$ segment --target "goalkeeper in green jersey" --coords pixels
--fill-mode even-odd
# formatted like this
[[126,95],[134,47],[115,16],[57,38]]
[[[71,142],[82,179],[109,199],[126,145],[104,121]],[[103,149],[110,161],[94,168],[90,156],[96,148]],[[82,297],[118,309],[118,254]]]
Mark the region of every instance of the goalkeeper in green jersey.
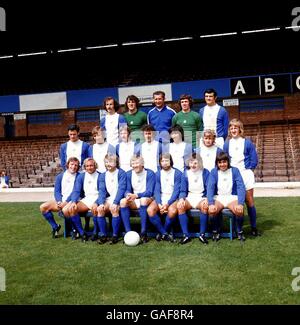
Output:
[[184,129],[184,134],[185,142],[192,144],[193,148],[195,148],[199,142],[200,137],[200,133],[203,129],[203,125],[202,120],[199,114],[191,110],[193,104],[193,100],[191,96],[186,94],[180,96],[179,104],[182,110],[174,116],[172,120],[172,125],[179,125]]

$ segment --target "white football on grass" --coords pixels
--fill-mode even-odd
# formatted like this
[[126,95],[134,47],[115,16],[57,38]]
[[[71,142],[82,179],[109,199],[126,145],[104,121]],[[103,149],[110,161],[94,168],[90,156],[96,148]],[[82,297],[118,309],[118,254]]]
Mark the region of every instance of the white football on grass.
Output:
[[140,237],[138,233],[134,231],[130,231],[126,233],[124,237],[124,243],[128,246],[134,246],[138,245],[140,241]]

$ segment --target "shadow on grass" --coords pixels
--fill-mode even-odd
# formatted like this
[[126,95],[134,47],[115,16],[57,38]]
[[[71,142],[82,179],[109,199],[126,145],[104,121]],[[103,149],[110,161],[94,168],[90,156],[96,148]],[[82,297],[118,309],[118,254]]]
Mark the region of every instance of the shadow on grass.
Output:
[[259,229],[261,229],[263,231],[270,230],[275,227],[278,226],[284,225],[283,224],[283,222],[279,222],[278,220],[270,219],[271,220],[266,220],[262,222],[259,223]]
[[[271,219],[269,220],[265,220],[261,222],[258,222],[257,227],[261,235],[262,235],[266,232],[277,226],[279,226],[283,225],[283,222],[279,222],[278,220]],[[246,234],[249,234],[251,230],[250,224],[248,224],[244,226],[244,230]]]
[[264,232],[270,230],[275,227],[278,226],[284,225],[283,224],[283,222],[280,222],[276,220],[272,219],[268,220],[266,220],[262,222],[259,222],[257,228],[258,226],[258,229],[262,232]]

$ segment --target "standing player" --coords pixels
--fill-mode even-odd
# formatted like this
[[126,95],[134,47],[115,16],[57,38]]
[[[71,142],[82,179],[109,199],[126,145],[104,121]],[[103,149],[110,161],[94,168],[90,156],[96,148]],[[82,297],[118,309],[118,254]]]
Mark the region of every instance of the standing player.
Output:
[[222,149],[228,134],[228,130],[229,118],[228,113],[225,108],[221,106],[216,103],[217,96],[217,92],[213,89],[207,89],[204,93],[206,105],[199,110],[199,114],[203,121],[204,129],[210,129],[216,131],[216,145]]
[[188,218],[186,212],[191,209],[200,209],[200,234],[199,238],[200,242],[204,244],[209,244],[205,236],[206,231],[207,227],[208,217],[207,213],[208,211],[208,202],[206,197],[209,172],[205,169],[203,169],[203,165],[201,157],[194,152],[188,160],[188,165],[189,169],[184,172],[182,176],[181,182],[181,186],[178,204],[177,205],[179,221],[181,226],[182,231],[184,235],[180,243],[185,244],[191,240],[189,236],[188,227]]
[[215,166],[216,161],[216,157],[218,153],[222,152],[222,150],[218,147],[215,144],[216,135],[214,131],[212,130],[206,129],[208,130],[204,130],[202,140],[201,138],[202,144],[195,151],[200,154],[201,157],[203,162],[203,167],[209,171],[210,172]]
[[131,231],[130,222],[130,209],[138,209],[141,220],[141,239],[145,244],[148,240],[147,233],[147,209],[148,205],[152,202],[153,198],[155,182],[155,175],[153,171],[149,169],[144,169],[144,161],[143,157],[139,156],[133,156],[131,159],[132,170],[127,172],[127,188],[125,194],[125,198],[122,199],[120,203],[121,208],[120,210],[121,216],[126,232]]
[[231,168],[228,153],[222,152],[216,156],[216,167],[211,172],[209,178],[207,191],[207,195],[209,207],[208,212],[212,222],[213,234],[213,240],[218,241],[220,238],[220,234],[218,231],[218,225],[219,223],[217,219],[221,211],[225,208],[230,209],[236,218],[238,234],[238,239],[243,242],[245,239],[243,232],[243,212],[246,192],[243,180],[238,168],[232,167]]
[[151,109],[148,113],[147,117],[149,125],[150,123],[154,128],[156,132],[157,130],[156,139],[162,140],[162,142],[167,142],[169,139],[168,129],[172,126],[172,119],[176,113],[172,108],[168,107],[165,103],[165,93],[162,91],[157,91],[153,93],[153,99],[155,107]]
[[141,145],[140,146],[140,150],[139,154],[143,157],[145,163],[144,167],[148,169],[150,169],[155,173],[158,169],[159,161],[159,157],[163,150],[162,144],[159,141],[155,140],[155,131],[153,126],[151,125],[145,125],[142,129],[145,142]]
[[[178,170],[173,167],[173,162],[172,157],[169,153],[161,154],[159,162],[160,164],[160,170],[157,171],[156,176],[156,181],[154,195],[155,200],[151,202],[147,210],[149,217],[150,221],[157,229],[159,233],[156,237],[157,241],[163,240],[172,241],[173,243],[174,240],[171,234],[169,234],[172,225],[178,213],[177,208],[177,204],[180,191],[181,179],[182,173]],[[166,213],[167,214],[164,227],[162,226],[160,218],[158,215],[158,211],[161,215]]]
[[70,217],[75,225],[83,242],[88,239],[86,234],[82,227],[81,220],[79,214],[88,212],[92,207],[98,198],[99,194],[99,184],[100,174],[97,170],[97,165],[96,161],[92,158],[87,158],[83,165],[85,172],[80,174],[76,180],[72,194],[71,192],[70,204],[63,208],[63,212],[66,217]]
[[174,168],[175,168],[179,169],[182,173],[185,169],[186,167],[186,162],[187,158],[191,155],[193,151],[192,146],[190,143],[186,143],[184,140],[184,133],[183,128],[179,125],[175,125],[169,129],[170,136],[172,142],[168,144],[165,144],[163,152],[168,152],[171,154],[174,164]]
[[118,157],[115,155],[106,154],[105,159],[105,164],[107,171],[100,175],[100,179],[99,194],[97,201],[93,205],[91,209],[94,215],[97,215],[96,219],[97,223],[94,226],[94,241],[98,235],[95,230],[98,226],[101,236],[98,243],[102,244],[107,241],[107,232],[105,215],[110,211],[112,215],[112,225],[113,233],[110,244],[116,244],[118,241],[119,229],[121,220],[119,214],[119,206],[120,202],[124,195],[126,188],[126,173],[121,169],[119,169],[119,164]]
[[119,140],[119,130],[120,126],[124,124],[126,125],[127,124],[126,120],[123,115],[121,115],[117,113],[119,109],[119,104],[114,98],[110,97],[106,97],[103,102],[103,106],[104,108],[107,112],[106,116],[102,118],[100,122],[100,126],[106,130],[106,136],[107,142],[115,147],[118,144]]
[[76,157],[72,157],[68,159],[66,166],[66,171],[63,172],[57,175],[55,182],[54,193],[55,200],[51,200],[44,203],[40,205],[40,210],[43,216],[48,222],[52,228],[52,238],[57,238],[59,230],[61,229],[61,225],[57,224],[52,213],[61,211],[70,201],[70,197],[74,187],[75,181],[78,175],[79,165],[79,161]]
[[228,153],[230,158],[231,166],[236,167],[240,170],[246,189],[246,203],[251,226],[251,236],[259,236],[260,234],[257,229],[256,224],[256,209],[254,203],[254,186],[255,182],[254,171],[258,163],[257,153],[254,144],[248,139],[244,138],[244,129],[243,124],[239,119],[234,119],[230,121],[229,128],[229,137],[230,139],[225,142],[224,147],[224,151]]
[[68,130],[69,141],[65,143],[63,143],[60,147],[60,156],[61,166],[65,171],[66,169],[66,163],[70,157],[76,157],[79,161],[81,166],[83,162],[88,156],[89,144],[80,140],[79,137],[79,131],[80,129],[78,125],[72,124],[73,125],[69,125]]
[[97,126],[92,129],[92,136],[95,142],[94,144],[90,146],[88,153],[88,156],[92,158],[96,161],[98,167],[97,168],[98,172],[102,173],[106,171],[105,165],[104,163],[104,159],[108,152],[112,154],[115,153],[115,148],[110,144],[106,141],[105,132],[104,128],[102,128],[98,126]]
[[184,137],[186,142],[192,144],[193,148],[196,148],[198,142],[200,138],[200,132],[203,128],[202,120],[199,114],[191,110],[193,104],[193,100],[191,96],[186,94],[180,96],[179,104],[182,110],[176,114],[172,119],[172,126],[179,125],[183,128],[184,132]]
[[126,125],[127,126],[122,126],[119,131],[120,137],[120,142],[116,147],[116,153],[119,159],[120,167],[122,169],[126,172],[130,170],[131,169],[130,162],[131,157],[139,152],[139,144],[131,140],[131,129]]
[[132,132],[131,135],[133,141],[140,141],[141,137],[141,129],[143,125],[147,124],[147,114],[142,111],[139,110],[139,99],[134,95],[128,95],[125,102],[125,107],[127,111],[124,115],[128,125]]

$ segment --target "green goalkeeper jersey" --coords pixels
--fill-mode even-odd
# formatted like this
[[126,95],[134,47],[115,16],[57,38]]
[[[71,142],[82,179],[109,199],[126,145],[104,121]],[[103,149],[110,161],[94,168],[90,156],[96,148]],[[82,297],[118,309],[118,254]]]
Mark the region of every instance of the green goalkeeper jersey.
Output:
[[132,140],[135,141],[139,139],[141,140],[143,138],[141,129],[143,125],[147,124],[147,114],[142,111],[138,111],[134,114],[129,114],[128,112],[124,114],[124,116],[127,122],[128,127],[130,128],[132,132],[131,135]]
[[193,148],[195,148],[199,142],[200,137],[200,133],[203,129],[203,125],[202,120],[199,114],[193,111],[191,111],[187,113],[181,111],[175,115],[172,120],[172,126],[176,125],[176,124],[181,126],[183,128],[184,132],[184,141],[192,144]]

